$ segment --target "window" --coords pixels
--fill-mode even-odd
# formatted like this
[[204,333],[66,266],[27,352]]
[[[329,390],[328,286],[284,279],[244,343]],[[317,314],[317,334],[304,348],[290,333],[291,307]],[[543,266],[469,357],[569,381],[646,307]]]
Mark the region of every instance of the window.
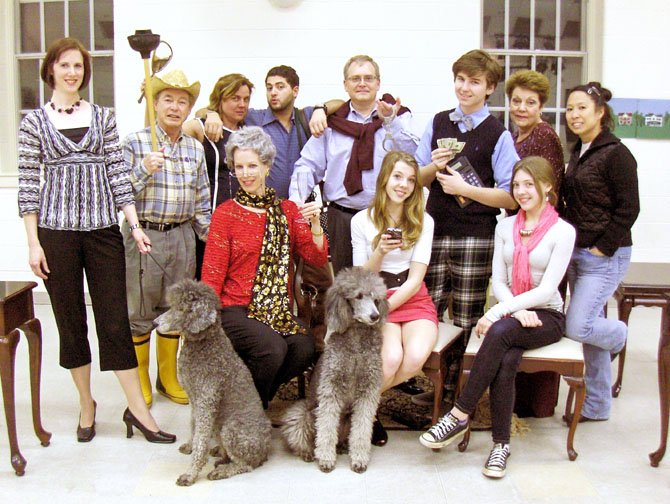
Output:
[[19,100],[18,107],[18,121],[30,110],[38,108],[50,98],[50,89],[40,79],[39,70],[48,46],[56,39],[68,36],[79,39],[92,55],[92,73],[91,80],[87,88],[81,90],[81,96],[86,100],[110,107],[114,105],[113,70],[114,28],[113,11],[113,0],[17,0],[16,12],[18,31],[16,39],[16,55],[18,71]]
[[[503,67],[505,81],[515,70],[532,69],[544,74],[551,84],[551,95],[543,110],[543,119],[554,126],[564,146],[571,144],[576,140],[570,131],[566,132],[565,115],[565,103],[568,91],[585,80],[587,72],[586,31],[586,0],[483,0],[482,15],[482,48],[496,56]],[[502,81],[489,100],[490,110],[509,128],[509,105]]]

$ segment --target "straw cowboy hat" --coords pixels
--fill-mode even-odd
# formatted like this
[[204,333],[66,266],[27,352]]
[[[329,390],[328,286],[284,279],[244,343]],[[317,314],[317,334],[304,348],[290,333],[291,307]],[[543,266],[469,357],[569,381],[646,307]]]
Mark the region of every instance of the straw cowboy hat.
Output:
[[188,80],[185,74],[182,70],[174,69],[161,76],[154,75],[151,79],[152,90],[154,98],[162,91],[166,89],[177,89],[186,91],[191,96],[191,105],[193,105],[199,96],[200,88],[200,84],[198,80],[189,85]]

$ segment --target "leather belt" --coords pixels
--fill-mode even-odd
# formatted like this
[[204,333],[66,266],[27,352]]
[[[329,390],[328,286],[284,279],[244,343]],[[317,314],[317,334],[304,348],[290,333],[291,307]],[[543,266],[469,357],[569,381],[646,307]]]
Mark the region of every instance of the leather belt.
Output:
[[329,207],[332,207],[342,212],[347,213],[353,215],[359,212],[360,210],[353,209],[339,205],[339,204],[333,202],[329,202]]
[[184,224],[184,222],[176,223],[156,223],[148,221],[144,221],[140,220],[139,223],[142,228],[161,232],[170,230],[178,227]]
[[388,289],[397,288],[399,287],[407,280],[408,276],[409,270],[405,270],[399,273],[392,273],[384,271],[380,271],[379,274],[384,281]]

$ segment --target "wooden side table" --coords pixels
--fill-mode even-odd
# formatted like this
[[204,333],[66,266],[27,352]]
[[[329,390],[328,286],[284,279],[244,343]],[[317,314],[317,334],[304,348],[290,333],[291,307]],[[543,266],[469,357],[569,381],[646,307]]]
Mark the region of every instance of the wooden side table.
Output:
[[670,296],[666,294],[666,302],[662,310],[661,336],[659,341],[658,360],[658,372],[660,403],[661,417],[661,438],[659,448],[654,452],[649,454],[650,462],[653,467],[657,468],[665,453],[667,444],[670,409]]
[[[649,455],[652,467],[657,467],[666,450],[670,409],[670,263],[632,263],[627,274],[613,295],[617,301],[619,319],[628,324],[630,313],[634,306],[647,306],[662,307],[662,316],[658,355],[658,375],[660,402],[661,432],[661,439],[659,448]],[[619,355],[617,379],[612,388],[612,395],[616,398],[621,390],[626,346]]]
[[25,471],[26,461],[19,451],[16,429],[14,385],[15,356],[20,334],[19,329],[23,331],[28,339],[33,426],[36,434],[43,446],[49,446],[51,434],[43,429],[41,422],[40,403],[41,345],[41,326],[39,320],[34,317],[34,310],[32,290],[38,285],[34,282],[8,282],[0,281],[0,376],[2,387],[4,407],[11,453],[11,463],[17,476],[22,476]]

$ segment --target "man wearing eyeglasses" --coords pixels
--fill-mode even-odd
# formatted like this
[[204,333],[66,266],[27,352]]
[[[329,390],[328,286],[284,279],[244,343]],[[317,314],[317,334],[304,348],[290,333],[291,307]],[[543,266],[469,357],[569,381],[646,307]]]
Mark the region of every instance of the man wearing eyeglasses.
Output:
[[[130,168],[139,224],[151,241],[150,255],[139,255],[131,235],[132,230],[125,221],[122,230],[124,236],[126,259],[126,278],[129,316],[144,399],[149,406],[152,402],[152,392],[148,369],[150,348],[149,343],[155,318],[167,309],[166,292],[169,286],[185,278],[193,278],[195,273],[195,232],[204,242],[207,238],[211,216],[210,194],[203,147],[197,140],[183,133],[182,127],[200,92],[200,82],[189,84],[185,74],[180,70],[173,70],[160,77],[153,75],[152,80],[158,149],[153,149],[149,127],[128,135],[124,145],[124,159]],[[156,352],[158,363],[156,387],[159,392],[178,404],[187,404],[189,399],[177,380],[176,361],[180,335],[157,333]]]
[[[399,98],[395,100],[388,94],[380,100],[376,99],[381,85],[378,64],[368,55],[357,55],[349,59],[344,66],[344,87],[350,99],[324,122],[328,107],[321,105],[315,107],[314,116],[321,117],[324,126],[317,130],[302,150],[300,158],[295,165],[289,190],[289,198],[301,204],[300,192],[304,192],[305,178],[310,191],[318,182],[325,181],[323,198],[330,203],[327,214],[333,267],[335,272],[352,265],[352,252],[350,224],[353,215],[368,206],[374,196],[376,181],[384,156],[388,150],[401,150],[414,154],[419,140],[411,131],[411,115],[408,109],[401,107]],[[314,127],[314,118],[310,124]]]

